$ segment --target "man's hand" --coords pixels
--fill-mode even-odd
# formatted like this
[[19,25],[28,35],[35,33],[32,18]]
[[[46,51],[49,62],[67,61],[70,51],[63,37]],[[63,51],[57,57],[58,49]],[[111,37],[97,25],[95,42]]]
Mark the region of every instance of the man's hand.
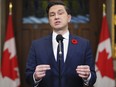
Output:
[[76,71],[81,78],[86,79],[89,77],[90,73],[90,67],[87,65],[79,65],[81,66],[77,66]]
[[46,70],[50,70],[50,65],[40,65],[36,66],[36,68],[34,74],[35,80],[39,80],[43,78],[46,74]]

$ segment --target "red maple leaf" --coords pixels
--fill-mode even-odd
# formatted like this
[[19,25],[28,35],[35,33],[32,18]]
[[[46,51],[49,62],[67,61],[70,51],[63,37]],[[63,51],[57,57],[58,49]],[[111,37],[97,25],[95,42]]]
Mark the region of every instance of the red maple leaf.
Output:
[[108,52],[107,54],[106,49],[105,49],[101,52],[99,52],[98,57],[98,61],[96,63],[97,66],[99,71],[100,71],[100,72],[102,76],[102,77],[106,76],[112,79],[114,79],[114,75],[113,68],[112,58],[108,58]]
[[8,50],[6,50],[3,52],[2,65],[1,70],[3,78],[4,77],[8,77],[12,79],[12,80],[16,80],[14,79],[18,78],[18,73],[16,69],[17,69],[17,59],[15,55],[14,57],[10,59],[10,52],[9,54]]

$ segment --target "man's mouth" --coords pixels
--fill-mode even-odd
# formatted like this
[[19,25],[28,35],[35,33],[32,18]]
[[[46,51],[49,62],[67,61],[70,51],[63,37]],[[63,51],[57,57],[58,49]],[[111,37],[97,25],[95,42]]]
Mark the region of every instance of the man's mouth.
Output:
[[56,20],[55,25],[58,25],[62,22],[58,21],[57,21]]

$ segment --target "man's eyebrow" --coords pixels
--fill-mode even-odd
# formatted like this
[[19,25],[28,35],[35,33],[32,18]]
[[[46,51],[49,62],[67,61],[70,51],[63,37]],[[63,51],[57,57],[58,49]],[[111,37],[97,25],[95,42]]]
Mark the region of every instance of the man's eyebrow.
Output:
[[[59,9],[58,11],[65,11],[63,9]],[[51,13],[55,13],[53,12],[48,12]]]
[[53,12],[49,12],[49,14],[55,13]]
[[59,9],[58,11],[65,11],[63,9]]

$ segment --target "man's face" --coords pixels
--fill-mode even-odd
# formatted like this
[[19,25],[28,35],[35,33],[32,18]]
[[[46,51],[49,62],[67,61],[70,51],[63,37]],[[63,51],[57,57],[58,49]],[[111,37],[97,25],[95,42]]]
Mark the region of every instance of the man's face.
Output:
[[49,18],[49,22],[52,28],[57,31],[58,30],[64,29],[68,28],[68,22],[70,22],[71,18],[71,16],[67,14],[66,10],[65,10],[64,6],[60,5],[56,5],[52,6],[49,10],[49,14],[48,12]]

